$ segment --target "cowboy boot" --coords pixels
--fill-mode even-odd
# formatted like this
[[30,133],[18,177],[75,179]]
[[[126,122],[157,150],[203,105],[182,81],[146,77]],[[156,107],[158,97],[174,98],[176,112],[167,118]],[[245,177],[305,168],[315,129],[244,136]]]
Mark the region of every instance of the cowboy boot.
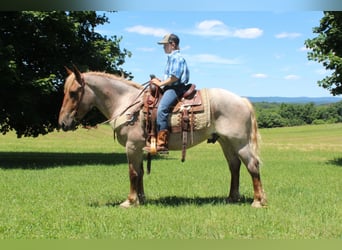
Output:
[[157,139],[157,152],[162,153],[168,153],[168,147],[169,131],[167,130],[162,130],[158,132]]
[[155,155],[157,153],[156,142],[156,138],[153,136],[151,136],[150,142],[147,142],[147,144],[143,149],[143,151],[145,151],[153,155]]

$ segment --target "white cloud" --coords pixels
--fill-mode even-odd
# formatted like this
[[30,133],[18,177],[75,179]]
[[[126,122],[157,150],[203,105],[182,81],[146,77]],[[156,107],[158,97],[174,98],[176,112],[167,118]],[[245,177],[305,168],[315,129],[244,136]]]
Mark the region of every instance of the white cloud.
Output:
[[196,25],[195,30],[189,33],[191,33],[197,35],[206,36],[227,37],[232,37],[250,39],[256,38],[262,35],[264,31],[258,28],[252,28],[240,29],[230,28],[223,23],[222,21],[216,20],[204,20]]
[[316,74],[323,75],[325,75],[329,73],[329,71],[325,69],[318,69],[314,72],[316,72]]
[[220,30],[226,30],[226,26],[225,25],[222,21],[216,20],[205,20],[201,22],[197,25],[197,29],[205,31],[206,30],[211,30],[215,29]]
[[261,73],[255,73],[257,74],[253,74],[252,77],[254,78],[258,78],[263,79],[268,77],[268,75]]
[[296,38],[301,36],[303,34],[297,33],[293,33],[285,32],[281,32],[283,33],[276,34],[275,37],[279,39],[290,38]]
[[307,52],[312,50],[311,49],[306,47],[305,45],[303,46],[300,48],[299,47],[299,51]]
[[151,52],[155,51],[155,48],[150,48],[147,47],[143,48],[137,48],[138,51],[147,52]]
[[194,34],[204,36],[228,36],[231,34],[230,33],[227,26],[222,22],[218,20],[206,20],[201,22],[196,25],[196,29],[193,32]]
[[284,79],[287,80],[297,80],[301,78],[297,75],[290,74],[290,75],[285,76]]
[[262,35],[263,33],[263,31],[261,29],[257,28],[248,28],[246,29],[239,29],[234,31],[233,36],[236,37],[240,38],[253,39],[258,37]]
[[129,27],[125,29],[127,31],[133,33],[137,33],[143,35],[152,35],[158,37],[162,37],[166,34],[170,32],[169,31],[165,29],[161,28],[157,28],[144,26],[140,25],[136,25],[136,26]]
[[187,45],[183,47],[181,47],[181,50],[184,51],[191,49],[191,46]]
[[216,55],[210,54],[198,54],[196,55],[189,55],[185,56],[189,62],[203,63],[218,64],[222,64],[231,65],[240,64],[239,60],[235,59],[229,59],[221,57]]
[[276,53],[275,55],[274,53],[274,58],[278,60],[282,59],[284,56],[284,54],[280,53]]
[[[246,28],[244,29],[230,28],[221,21],[217,20],[204,20],[196,25],[195,29],[189,32],[190,34],[204,36],[227,37],[233,37],[247,39],[253,39],[259,37],[263,34],[263,30],[256,28]],[[163,28],[150,27],[141,25],[137,25],[124,29],[128,32],[135,33],[142,35],[150,35],[158,37],[161,37],[170,32]]]

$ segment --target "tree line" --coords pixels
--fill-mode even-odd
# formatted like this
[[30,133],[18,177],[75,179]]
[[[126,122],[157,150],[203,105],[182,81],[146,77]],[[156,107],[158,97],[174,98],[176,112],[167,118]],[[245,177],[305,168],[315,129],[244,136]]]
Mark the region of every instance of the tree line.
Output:
[[266,128],[285,127],[305,125],[314,124],[335,123],[342,122],[342,101],[340,102],[322,105],[316,105],[313,103],[300,104],[286,103],[266,103],[268,102],[254,103],[256,111],[259,128]]
[[[18,137],[27,136],[36,136],[48,133],[58,128],[57,117],[63,95],[63,84],[66,74],[64,66],[71,67],[74,63],[82,71],[104,71],[110,73],[122,75],[129,79],[133,78],[132,74],[123,68],[126,58],[133,54],[128,50],[120,47],[121,37],[113,36],[109,38],[95,31],[97,27],[110,22],[105,14],[100,15],[94,11],[51,11],[47,12],[33,11],[5,11],[0,13],[0,127],[0,133],[5,134],[12,130],[16,131]],[[318,85],[330,91],[332,95],[342,95],[342,12],[334,11],[325,11],[323,17],[313,31],[317,36],[304,42],[309,51],[307,60],[316,61],[322,64],[332,74],[319,81]],[[341,121],[340,114],[341,104],[333,104],[328,107],[319,107],[312,104],[307,104],[303,106],[290,104],[272,105],[267,108],[258,105],[259,126],[264,127],[272,127],[287,126],[325,122],[336,122]],[[94,125],[104,119],[99,112],[95,111],[81,123]]]
[[[109,19],[105,14],[99,15],[94,11],[51,11],[47,12],[33,11],[11,11],[7,12],[0,12],[0,100],[0,133],[5,134],[14,129],[18,137],[25,136],[36,136],[48,133],[58,128],[58,115],[63,95],[63,83],[67,75],[65,66],[70,67],[74,64],[82,71],[104,71],[110,73],[122,75],[128,78],[132,78],[131,74],[122,68],[126,58],[131,56],[131,52],[120,47],[121,37],[114,36],[109,38],[95,31],[98,26],[109,23]],[[101,117],[98,113],[92,116],[94,122],[98,122]]]

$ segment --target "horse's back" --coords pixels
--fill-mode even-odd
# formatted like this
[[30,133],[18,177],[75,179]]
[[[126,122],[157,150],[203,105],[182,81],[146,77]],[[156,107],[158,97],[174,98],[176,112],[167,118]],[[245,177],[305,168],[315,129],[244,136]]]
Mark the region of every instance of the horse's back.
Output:
[[224,89],[214,89],[208,89],[208,94],[210,101],[212,116],[213,121],[216,131],[223,134],[233,134],[236,136],[248,133],[251,127],[252,118],[254,111],[252,106],[247,99],[229,91]]
[[[215,117],[215,113],[218,115],[226,114],[227,115],[232,115],[235,117],[239,117],[242,119],[249,119],[249,115],[251,111],[251,107],[249,103],[248,99],[247,99],[227,90],[223,89],[215,88],[207,89],[210,101],[210,105]],[[248,117],[243,117],[244,114]]]

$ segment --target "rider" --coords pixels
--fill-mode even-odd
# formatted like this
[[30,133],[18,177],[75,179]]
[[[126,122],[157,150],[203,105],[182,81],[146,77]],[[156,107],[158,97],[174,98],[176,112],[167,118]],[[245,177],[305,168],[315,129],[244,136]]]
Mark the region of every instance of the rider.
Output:
[[156,78],[151,79],[151,82],[156,85],[163,88],[164,94],[160,101],[157,112],[157,129],[158,133],[157,138],[157,152],[168,152],[168,140],[169,136],[168,117],[170,111],[170,107],[176,103],[178,97],[184,94],[185,90],[185,86],[189,81],[189,70],[186,61],[180,53],[179,43],[180,41],[178,36],[174,34],[166,34],[162,40],[157,43],[163,45],[164,51],[168,56],[167,63],[165,69],[164,76],[164,80],[162,81]]

